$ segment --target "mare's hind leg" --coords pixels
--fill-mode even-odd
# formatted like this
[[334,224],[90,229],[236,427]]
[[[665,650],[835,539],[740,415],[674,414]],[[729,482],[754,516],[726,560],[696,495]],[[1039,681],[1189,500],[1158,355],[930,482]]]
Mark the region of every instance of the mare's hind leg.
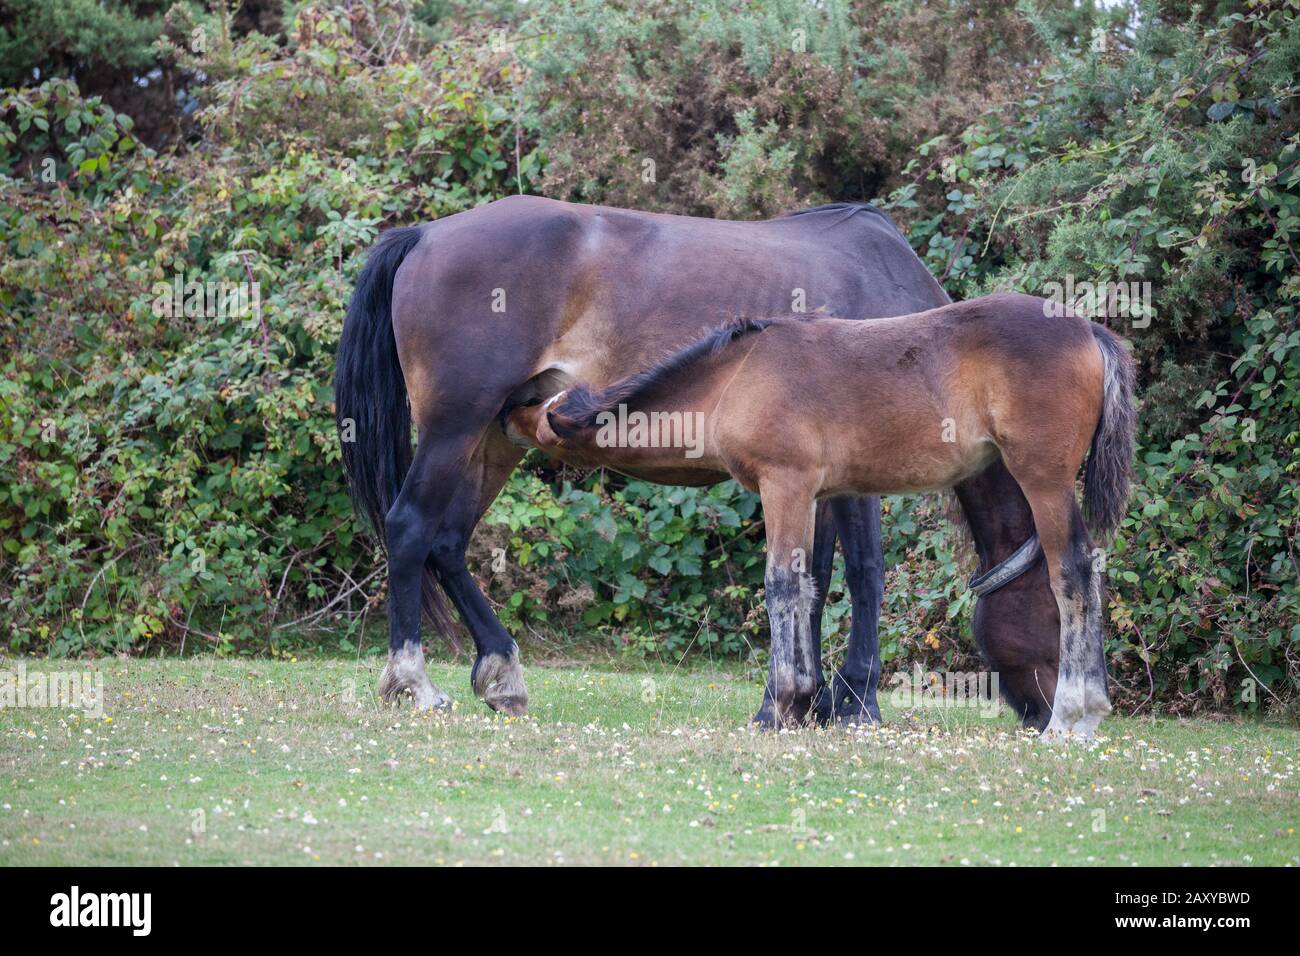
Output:
[[833,675],[830,700],[837,720],[846,725],[882,721],[876,697],[881,674],[878,627],[883,591],[883,562],[880,501],[878,497],[852,498],[834,498],[831,503],[836,528],[845,557],[846,580],[851,600],[851,633],[843,662]]
[[387,543],[389,582],[389,658],[379,681],[379,694],[385,701],[394,701],[408,690],[419,709],[443,709],[450,706],[450,698],[431,683],[426,671],[420,636],[421,595],[422,581],[432,539],[440,518],[455,493],[474,446],[472,437],[451,435],[442,441],[421,441],[400,492],[386,516],[385,539]]
[[[833,568],[835,528],[828,500],[817,503],[811,570],[815,592],[810,612],[809,627],[815,651],[815,669],[817,684],[812,706],[813,715],[818,725],[826,725],[832,714],[831,697],[826,686],[821,653],[821,620]],[[776,726],[771,681],[765,685],[763,701],[752,722],[769,729]]]
[[459,612],[475,643],[477,654],[471,673],[471,683],[475,693],[493,710],[516,716],[527,714],[528,697],[517,645],[496,616],[467,566],[466,551],[472,531],[522,456],[522,451],[509,443],[497,429],[491,427],[483,437],[433,537],[430,557],[439,581]]
[[[421,581],[426,565],[431,568],[476,641],[477,657],[471,679],[476,691],[492,708],[519,716],[527,711],[527,697],[516,644],[496,618],[465,565],[465,550],[471,530],[519,458],[505,441],[496,442],[471,428],[447,429],[432,427],[422,428],[415,456],[401,491],[386,519],[390,583],[390,653],[378,690],[384,699],[393,700],[409,689],[417,706],[426,709],[450,707],[450,698],[431,683],[426,673],[420,638]],[[449,628],[449,620],[434,623]]]
[[768,549],[765,579],[766,603],[771,634],[769,684],[772,696],[775,726],[794,726],[804,722],[810,711],[818,688],[817,651],[811,629],[815,587],[809,563],[815,534],[815,481],[809,476],[791,473],[764,476],[760,482]]

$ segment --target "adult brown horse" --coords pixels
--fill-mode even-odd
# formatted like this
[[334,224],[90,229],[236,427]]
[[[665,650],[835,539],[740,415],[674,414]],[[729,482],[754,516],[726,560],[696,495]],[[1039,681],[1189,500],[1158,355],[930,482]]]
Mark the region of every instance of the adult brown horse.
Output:
[[[794,726],[807,718],[817,686],[809,611],[817,593],[805,561],[815,544],[815,502],[840,495],[926,492],[957,485],[1001,458],[1029,501],[1061,617],[1060,662],[1048,734],[1090,736],[1109,710],[1102,623],[1103,583],[1088,530],[1106,539],[1127,509],[1134,434],[1133,363],[1116,335],[1044,299],[1001,293],[916,314],[864,323],[830,318],[791,321],[743,319],[704,334],[642,371],[597,391],[583,383],[507,413],[508,433],[565,461],[585,466],[604,465],[641,477],[670,476],[687,456],[695,470],[730,476],[761,496],[767,541],[766,599],[772,642],[769,680],[778,724]],[[1075,480],[1086,453],[1085,521],[1075,501]]]
[[[950,300],[885,215],[867,204],[837,203],[766,221],[738,222],[644,213],[518,195],[418,227],[389,230],[373,250],[358,281],[340,339],[335,395],[345,469],[358,506],[381,536],[388,551],[390,650],[379,693],[388,700],[409,689],[419,707],[442,707],[450,702],[426,675],[420,637],[421,603],[438,630],[452,627],[441,592],[448,594],[477,645],[471,685],[490,707],[510,713],[525,713],[527,697],[517,649],[465,566],[469,535],[523,454],[506,439],[497,419],[503,409],[557,392],[574,381],[613,382],[651,363],[667,349],[732,316],[821,311],[854,319],[876,319],[940,306]],[[1041,555],[1024,546],[1034,532],[1031,510],[1005,468],[998,462],[956,487],[983,568],[973,629],[1005,695],[1028,725],[1046,726],[1055,689],[1059,618]],[[853,614],[849,648],[827,694],[818,659],[817,717],[878,720],[876,693],[880,670],[876,627],[883,581],[878,498],[839,498],[819,507],[812,567],[823,598],[837,534],[843,545]],[[686,467],[668,479],[694,484],[718,479]],[[770,686],[757,719],[772,723]],[[813,605],[810,624],[819,636],[821,606]],[[414,456],[409,442],[412,421],[419,435]]]

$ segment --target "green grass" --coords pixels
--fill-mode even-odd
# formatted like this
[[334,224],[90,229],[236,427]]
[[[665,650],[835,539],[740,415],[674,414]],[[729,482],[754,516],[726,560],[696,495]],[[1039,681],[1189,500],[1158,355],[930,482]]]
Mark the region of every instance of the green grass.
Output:
[[183,661],[27,662],[29,672],[95,667],[103,676],[107,704],[102,718],[48,708],[0,708],[0,864],[421,864],[425,863],[808,864],[1300,864],[1300,730],[1274,724],[1112,718],[1095,745],[1049,745],[1020,730],[1008,714],[989,720],[970,710],[887,711],[884,728],[763,733],[746,726],[760,692],[755,683],[727,670],[613,672],[576,666],[533,667],[528,673],[534,715],[524,721],[495,717],[470,696],[465,664],[432,664],[432,677],[459,699],[454,714],[426,716],[378,705],[373,696],[378,661],[235,661],[202,658]]

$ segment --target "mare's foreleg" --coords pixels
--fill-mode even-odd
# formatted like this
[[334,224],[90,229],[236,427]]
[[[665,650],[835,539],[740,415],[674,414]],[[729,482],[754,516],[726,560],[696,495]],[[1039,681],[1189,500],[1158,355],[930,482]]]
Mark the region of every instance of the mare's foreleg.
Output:
[[881,675],[878,628],[883,591],[883,559],[880,499],[876,498],[846,498],[832,499],[831,505],[837,531],[845,557],[845,577],[851,600],[851,633],[843,662],[833,675],[830,700],[835,716],[843,725],[882,721],[876,697]]

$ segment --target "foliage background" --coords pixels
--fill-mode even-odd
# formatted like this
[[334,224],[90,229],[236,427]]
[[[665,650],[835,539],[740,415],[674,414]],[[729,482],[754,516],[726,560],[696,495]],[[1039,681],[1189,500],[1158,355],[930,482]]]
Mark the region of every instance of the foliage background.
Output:
[[[44,18],[20,0],[1,0],[0,77],[12,86],[0,96],[0,476],[0,624],[9,647],[31,653],[288,653],[307,643],[380,650],[384,568],[341,487],[329,386],[343,308],[367,247],[383,226],[442,216],[518,191],[656,210],[748,219],[837,198],[883,203],[955,298],[1075,278],[1151,282],[1153,316],[1110,320],[1133,344],[1142,369],[1139,486],[1110,560],[1111,664],[1121,708],[1175,711],[1291,708],[1300,689],[1297,266],[1297,3],[1089,4],[942,0],[703,2],[247,2],[240,6],[54,0]],[[474,544],[473,569],[528,653],[595,649],[673,659],[702,653],[762,660],[761,521],[753,498],[729,484],[706,490],[661,489],[608,474],[578,474],[530,457],[492,508]],[[882,651],[893,662],[969,666],[969,598],[937,501],[888,500]],[[179,274],[204,281],[257,279],[263,294],[260,317],[158,318],[155,285]],[[838,572],[825,625],[833,653],[848,629]]]

